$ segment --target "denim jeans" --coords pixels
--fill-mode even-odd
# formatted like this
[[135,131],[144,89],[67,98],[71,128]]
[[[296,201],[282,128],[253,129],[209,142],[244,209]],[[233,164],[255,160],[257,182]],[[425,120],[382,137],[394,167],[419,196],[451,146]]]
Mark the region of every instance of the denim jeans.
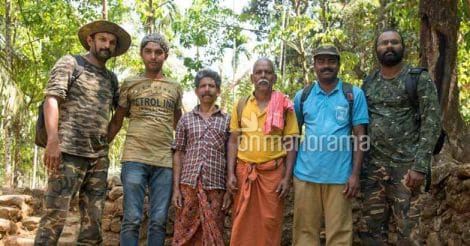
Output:
[[124,192],[123,207],[124,218],[121,226],[120,239],[121,246],[137,246],[139,239],[139,230],[143,220],[144,197],[147,186],[149,190],[149,221],[147,237],[147,245],[152,246],[163,246],[165,241],[167,217],[172,193],[172,168],[158,167],[136,162],[124,162],[121,171],[121,178]]

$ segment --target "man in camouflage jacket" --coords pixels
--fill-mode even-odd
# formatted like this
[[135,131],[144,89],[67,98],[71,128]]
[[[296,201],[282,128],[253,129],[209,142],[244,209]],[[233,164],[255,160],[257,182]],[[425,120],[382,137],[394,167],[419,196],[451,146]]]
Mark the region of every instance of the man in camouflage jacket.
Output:
[[[89,51],[86,55],[75,58],[69,55],[64,56],[57,62],[52,70],[45,92],[46,96],[44,106],[45,124],[48,137],[44,157],[44,162],[49,174],[48,184],[45,196],[45,213],[40,222],[35,241],[35,245],[56,245],[64,226],[71,198],[79,192],[79,204],[81,216],[81,226],[76,245],[98,245],[102,243],[101,230],[101,216],[106,194],[107,174],[109,166],[107,132],[110,115],[113,105],[117,103],[118,94],[117,82],[114,74],[105,67],[106,61],[111,57],[120,55],[126,52],[130,45],[130,36],[125,30],[113,23],[106,21],[95,21],[80,28],[78,35],[82,45]],[[82,59],[83,70],[79,77],[72,82],[71,78],[78,65],[78,59]]]
[[396,30],[387,30],[379,35],[376,41],[376,54],[381,66],[378,72],[373,73],[370,78],[365,80],[364,88],[368,104],[370,123],[368,127],[368,131],[370,138],[371,148],[363,168],[364,220],[360,228],[363,245],[386,245],[389,228],[388,221],[394,221],[397,227],[398,235],[397,245],[414,245],[412,230],[417,224],[420,211],[416,205],[420,188],[423,183],[427,169],[432,157],[432,153],[440,132],[440,116],[438,98],[435,86],[428,73],[424,70],[417,79],[417,105],[412,103],[405,87],[411,68],[403,63],[404,46],[402,36]]

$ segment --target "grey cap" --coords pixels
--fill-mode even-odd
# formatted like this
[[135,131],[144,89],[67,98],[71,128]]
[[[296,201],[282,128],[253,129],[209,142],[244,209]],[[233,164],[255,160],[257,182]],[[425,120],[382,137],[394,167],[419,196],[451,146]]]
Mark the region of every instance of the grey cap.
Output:
[[338,50],[334,45],[328,44],[323,44],[316,48],[314,52],[314,57],[316,57],[318,55],[331,55],[335,56],[340,57],[339,51]]
[[142,50],[146,45],[149,42],[154,42],[160,45],[162,49],[163,49],[165,53],[168,53],[169,49],[169,46],[167,41],[164,36],[158,33],[151,33],[153,34],[149,34],[144,37],[143,38],[140,44],[140,50],[142,53]]

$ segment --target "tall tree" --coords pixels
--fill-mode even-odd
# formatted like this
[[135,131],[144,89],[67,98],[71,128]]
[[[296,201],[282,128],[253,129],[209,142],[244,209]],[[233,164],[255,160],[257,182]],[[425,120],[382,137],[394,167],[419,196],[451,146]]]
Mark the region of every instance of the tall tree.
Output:
[[105,0],[102,0],[102,19],[107,20],[108,18],[107,3],[109,1]]
[[450,145],[449,149],[456,160],[463,162],[470,162],[470,133],[468,125],[466,125],[459,110],[459,97],[458,76],[456,63],[458,46],[457,45],[457,36],[460,23],[458,13],[458,0],[421,0],[419,6],[421,22],[421,31],[420,35],[421,49],[421,65],[427,67],[436,84],[440,97],[443,127],[447,130],[449,138]]

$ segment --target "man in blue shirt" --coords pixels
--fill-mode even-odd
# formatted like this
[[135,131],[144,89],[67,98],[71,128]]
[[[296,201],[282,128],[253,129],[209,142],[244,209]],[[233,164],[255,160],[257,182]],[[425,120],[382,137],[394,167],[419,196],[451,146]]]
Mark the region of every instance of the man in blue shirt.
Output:
[[365,129],[364,124],[368,124],[368,118],[366,101],[362,90],[344,82],[337,77],[340,66],[340,56],[337,48],[331,45],[322,45],[314,51],[314,69],[318,79],[312,86],[298,92],[294,98],[296,116],[299,122],[299,128],[305,124],[305,135],[299,149],[294,169],[294,185],[295,189],[293,237],[294,245],[320,245],[320,230],[323,214],[325,223],[327,245],[352,245],[352,207],[351,198],[355,197],[360,189],[359,179],[361,164],[363,160],[363,151],[367,146],[364,140]]

